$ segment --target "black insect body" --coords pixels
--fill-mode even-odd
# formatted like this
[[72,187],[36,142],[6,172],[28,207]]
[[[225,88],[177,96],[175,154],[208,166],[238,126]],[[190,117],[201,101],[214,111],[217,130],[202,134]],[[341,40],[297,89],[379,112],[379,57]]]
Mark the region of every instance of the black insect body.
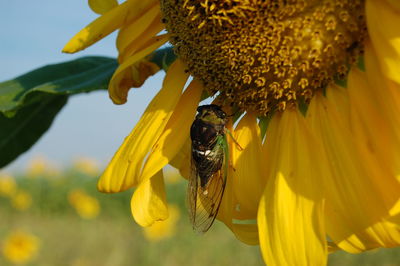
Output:
[[190,133],[192,142],[191,158],[192,160],[191,164],[192,169],[188,189],[188,201],[191,221],[195,230],[199,232],[205,232],[210,228],[216,217],[221,203],[226,183],[228,146],[225,133],[226,131],[225,125],[227,121],[226,114],[219,106],[211,104],[198,107],[198,113],[191,127]]

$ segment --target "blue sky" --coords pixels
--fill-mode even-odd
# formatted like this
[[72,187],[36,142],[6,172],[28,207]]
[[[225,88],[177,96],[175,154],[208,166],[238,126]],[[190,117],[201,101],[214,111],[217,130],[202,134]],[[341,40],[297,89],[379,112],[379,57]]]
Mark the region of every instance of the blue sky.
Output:
[[[1,0],[0,5],[0,20],[3,25],[0,29],[0,81],[8,80],[31,70],[45,65],[69,60],[86,55],[99,55],[116,57],[115,38],[115,33],[104,39],[80,53],[71,55],[61,53],[62,47],[74,34],[98,16],[89,9],[87,1],[81,0],[60,1],[48,0],[27,1],[23,0]],[[106,92],[96,92],[71,97],[67,105],[56,118],[50,130],[34,145],[32,149],[4,169],[11,171],[22,169],[30,159],[38,155],[44,156],[60,166],[68,165],[72,160],[78,156],[92,157],[106,164],[139,119],[147,104],[159,89],[161,85],[164,73],[160,72],[138,89],[132,89],[127,104],[119,106],[113,105]]]

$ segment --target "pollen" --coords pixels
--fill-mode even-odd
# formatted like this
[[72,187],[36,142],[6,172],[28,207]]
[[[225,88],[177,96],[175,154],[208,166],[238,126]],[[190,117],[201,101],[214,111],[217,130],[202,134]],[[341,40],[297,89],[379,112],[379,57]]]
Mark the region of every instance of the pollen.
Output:
[[163,19],[167,30],[171,35],[170,41],[174,46],[175,52],[187,65],[188,71],[192,76],[201,81],[210,95],[219,95],[224,102],[235,106],[245,111],[254,111],[261,115],[277,110],[283,110],[289,106],[296,105],[299,101],[308,103],[317,91],[324,90],[329,83],[346,76],[349,68],[363,52],[362,44],[367,35],[363,0],[269,0],[161,0]]

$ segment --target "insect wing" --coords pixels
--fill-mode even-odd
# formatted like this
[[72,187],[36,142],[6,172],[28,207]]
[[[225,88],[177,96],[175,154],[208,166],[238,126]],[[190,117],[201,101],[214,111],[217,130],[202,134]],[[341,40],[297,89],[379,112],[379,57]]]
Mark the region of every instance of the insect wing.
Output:
[[[188,197],[189,213],[192,224],[195,231],[203,233],[208,231],[208,230],[212,225],[218,213],[226,185],[226,166],[227,157],[225,153],[225,147],[218,142],[214,149],[224,149],[224,156],[222,166],[219,170],[212,174],[207,184],[204,188],[200,185],[201,183],[197,168],[192,156],[191,169],[191,174],[188,187]],[[211,157],[207,162],[210,162],[209,169],[214,169],[212,162],[216,162]],[[221,141],[226,141],[226,137],[221,135]],[[218,153],[216,152],[211,152],[210,157]]]

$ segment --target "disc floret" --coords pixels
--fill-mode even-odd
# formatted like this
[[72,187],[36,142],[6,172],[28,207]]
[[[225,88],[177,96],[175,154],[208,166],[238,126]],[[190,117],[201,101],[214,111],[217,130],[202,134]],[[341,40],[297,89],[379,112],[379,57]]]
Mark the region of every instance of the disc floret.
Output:
[[349,65],[355,62],[362,51],[362,44],[366,34],[366,26],[364,16],[364,1],[360,0],[351,1],[347,0],[282,1],[242,0],[161,0],[163,19],[177,54],[187,64],[188,70],[194,77],[202,81],[204,86],[212,95],[218,92],[223,100],[245,110],[251,110],[263,115],[272,110],[283,110],[289,105],[302,101],[308,102],[316,91],[323,89],[336,78],[342,78],[346,75]]

